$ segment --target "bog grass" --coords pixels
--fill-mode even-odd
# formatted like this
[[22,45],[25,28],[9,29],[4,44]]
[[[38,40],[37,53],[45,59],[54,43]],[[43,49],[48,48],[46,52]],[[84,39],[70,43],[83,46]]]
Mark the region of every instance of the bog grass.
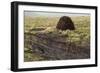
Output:
[[[35,29],[39,28],[37,29],[43,28],[44,30],[37,31],[43,33],[51,34],[51,36],[63,35],[67,35],[69,36],[65,38],[68,38],[66,39],[67,43],[68,41],[73,43],[79,46],[84,46],[86,47],[90,45],[90,16],[75,16],[71,17],[71,18],[74,23],[76,29],[73,31],[65,30],[67,31],[60,31],[59,29],[59,32],[56,28],[56,26],[60,18],[61,17],[31,17],[25,16],[24,23],[25,23],[24,26],[24,32],[35,34],[38,32],[34,31],[34,29]],[[40,56],[37,54],[31,52],[33,51],[29,48],[25,47],[24,54],[24,60],[25,62],[32,61],[36,61],[45,60],[46,58]],[[27,46],[27,44],[24,45]]]

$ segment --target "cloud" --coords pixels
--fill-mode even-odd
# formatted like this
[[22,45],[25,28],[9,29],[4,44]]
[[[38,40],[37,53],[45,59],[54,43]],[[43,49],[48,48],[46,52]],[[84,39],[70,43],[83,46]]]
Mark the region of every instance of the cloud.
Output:
[[67,13],[63,12],[49,12],[37,11],[24,11],[24,15],[26,16],[35,17],[43,16],[50,17],[54,17],[67,16],[89,16],[91,14],[85,13],[75,13],[65,12]]

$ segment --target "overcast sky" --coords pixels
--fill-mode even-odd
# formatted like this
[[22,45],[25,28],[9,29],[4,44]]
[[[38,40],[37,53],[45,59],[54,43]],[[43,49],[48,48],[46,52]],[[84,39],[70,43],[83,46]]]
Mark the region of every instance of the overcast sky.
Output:
[[33,11],[24,11],[24,15],[26,16],[35,17],[42,16],[53,17],[66,16],[89,16],[91,14],[81,13],[69,13],[65,12],[67,13],[61,12],[44,12],[40,11],[42,12],[38,11],[39,12]]

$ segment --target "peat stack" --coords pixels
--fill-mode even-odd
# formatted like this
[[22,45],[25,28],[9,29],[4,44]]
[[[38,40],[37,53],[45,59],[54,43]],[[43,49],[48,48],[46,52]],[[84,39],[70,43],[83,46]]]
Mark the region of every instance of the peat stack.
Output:
[[70,17],[66,16],[62,16],[59,20],[57,26],[55,27],[59,30],[63,30],[62,31],[69,29],[67,30],[75,30],[75,27],[73,22]]

